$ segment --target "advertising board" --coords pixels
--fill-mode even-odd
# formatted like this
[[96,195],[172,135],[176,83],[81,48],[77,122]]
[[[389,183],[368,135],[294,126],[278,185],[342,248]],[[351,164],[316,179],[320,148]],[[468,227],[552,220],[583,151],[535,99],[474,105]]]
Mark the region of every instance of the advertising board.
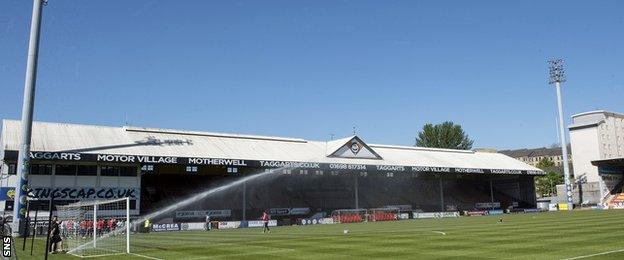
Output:
[[239,221],[227,221],[223,222],[218,222],[218,229],[235,229],[240,227],[241,226],[241,222]]
[[436,218],[446,218],[459,217],[459,212],[413,212],[413,218],[416,219]]
[[504,214],[504,211],[502,210],[489,210],[488,213],[488,215],[500,215]]
[[176,211],[175,216],[179,219],[205,218],[208,214],[211,218],[226,218],[231,216],[231,210],[222,209],[220,210],[211,210],[189,211]]
[[485,203],[475,203],[475,208],[480,209],[485,209],[500,208],[500,202],[487,202]]
[[486,211],[466,211],[465,214],[467,216],[484,216],[488,214],[488,212]]
[[198,222],[200,223],[181,223],[180,225],[180,229],[183,231],[193,231],[206,230],[206,223]]
[[334,220],[331,218],[313,218],[311,219],[301,219],[300,224],[303,225],[310,225],[327,224],[334,224]]
[[548,209],[548,211],[556,211],[558,210],[557,206],[558,205],[554,203],[550,203]]
[[[258,227],[262,227],[264,226],[264,222],[260,220],[254,220],[252,221],[248,221],[247,223],[247,227],[252,228]],[[277,220],[269,220],[268,225],[269,227],[273,227],[277,226]]]
[[152,226],[152,230],[155,232],[159,232],[176,231],[180,231],[180,224],[178,223],[168,223],[164,224],[153,224]]
[[398,214],[398,219],[400,220],[404,220],[409,219],[409,214],[407,213],[402,213]]

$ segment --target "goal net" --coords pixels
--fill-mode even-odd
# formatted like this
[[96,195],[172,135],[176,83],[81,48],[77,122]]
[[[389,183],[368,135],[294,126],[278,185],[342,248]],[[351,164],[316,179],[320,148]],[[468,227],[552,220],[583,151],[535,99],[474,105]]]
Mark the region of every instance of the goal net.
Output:
[[335,223],[349,223],[362,222],[366,220],[366,210],[364,209],[342,209],[338,210],[334,210],[332,213],[332,217]]
[[57,206],[57,213],[62,241],[62,248],[71,254],[82,257],[106,256],[107,255],[130,253],[129,243],[130,239],[129,220],[129,198],[121,198],[123,199],[104,200],[82,201],[63,206]]

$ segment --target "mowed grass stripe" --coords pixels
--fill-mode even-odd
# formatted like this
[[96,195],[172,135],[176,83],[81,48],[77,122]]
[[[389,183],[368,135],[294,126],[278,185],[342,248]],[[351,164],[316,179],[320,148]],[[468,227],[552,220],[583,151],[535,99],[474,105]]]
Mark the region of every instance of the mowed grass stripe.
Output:
[[[426,219],[403,221],[287,227],[275,227],[270,234],[262,234],[259,229],[224,230],[205,232],[152,233],[132,235],[132,252],[163,259],[265,259],[345,259],[362,258],[459,259],[498,259],[502,258],[523,259],[561,259],[622,249],[624,245],[624,211],[582,211],[476,217],[465,217],[454,219]],[[623,259],[624,254],[617,253],[595,256],[596,259]],[[112,259],[145,259],[135,256],[117,256]],[[73,259],[67,255],[54,255],[49,259]],[[41,259],[41,253],[36,258],[20,254],[20,259]],[[44,248],[39,239],[36,243],[36,252]],[[438,234],[433,231],[446,231],[447,235]],[[351,232],[346,235],[342,233],[346,228]],[[501,216],[504,223],[497,223]]]
[[341,247],[341,249],[342,249],[342,248]]

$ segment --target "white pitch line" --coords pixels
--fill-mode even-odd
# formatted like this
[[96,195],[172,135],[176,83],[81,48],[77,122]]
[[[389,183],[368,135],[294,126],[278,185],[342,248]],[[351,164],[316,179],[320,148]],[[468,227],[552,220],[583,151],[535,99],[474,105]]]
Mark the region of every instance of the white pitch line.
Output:
[[144,255],[135,253],[128,253],[131,255],[137,256],[149,259],[156,260],[164,260],[159,258],[158,258]]
[[604,255],[615,253],[624,252],[624,249],[618,249],[620,250],[615,250],[598,253],[589,255],[586,255],[569,258],[563,259],[565,260],[569,260],[580,259],[587,258]]
[[442,235],[446,235],[446,233],[445,232],[437,231],[433,231],[431,232],[437,233]]

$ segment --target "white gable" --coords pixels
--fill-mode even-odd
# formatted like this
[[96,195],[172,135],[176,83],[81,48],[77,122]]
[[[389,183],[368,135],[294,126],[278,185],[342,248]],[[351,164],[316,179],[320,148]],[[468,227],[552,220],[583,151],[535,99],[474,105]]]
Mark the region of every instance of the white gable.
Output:
[[364,143],[361,139],[356,136],[351,137],[348,141],[344,142],[339,148],[329,155],[329,157],[349,158],[368,159],[382,159],[374,150]]

